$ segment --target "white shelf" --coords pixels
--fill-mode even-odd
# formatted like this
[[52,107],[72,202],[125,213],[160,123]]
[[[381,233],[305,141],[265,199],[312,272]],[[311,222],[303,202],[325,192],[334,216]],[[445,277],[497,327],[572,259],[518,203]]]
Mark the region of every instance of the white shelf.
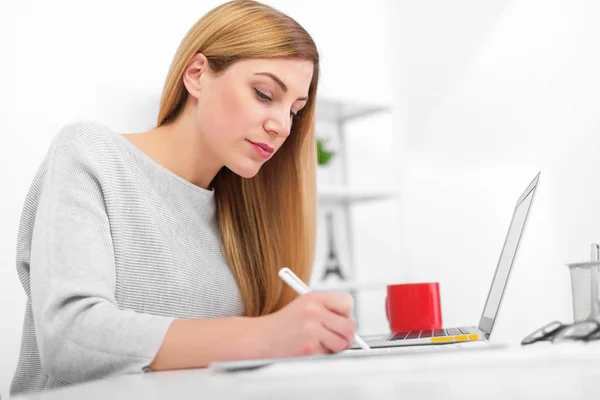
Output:
[[392,190],[362,189],[358,188],[352,188],[340,186],[323,186],[321,187],[317,187],[318,200],[320,204],[337,203],[345,203],[364,202],[376,200],[381,200],[393,198],[397,196],[396,192]]
[[311,282],[311,289],[318,291],[339,291],[362,290],[369,290],[382,289],[386,287],[390,282],[376,281],[353,280],[341,281],[334,281],[336,280],[322,282],[318,281]]
[[321,121],[338,122],[347,121],[365,116],[391,110],[390,108],[382,105],[366,105],[344,101],[340,101],[323,98],[318,98],[316,106],[316,119]]

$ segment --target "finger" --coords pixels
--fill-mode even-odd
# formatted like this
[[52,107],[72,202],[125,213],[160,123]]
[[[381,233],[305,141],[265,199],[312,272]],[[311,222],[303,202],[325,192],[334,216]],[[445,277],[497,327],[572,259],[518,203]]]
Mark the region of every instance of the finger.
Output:
[[325,314],[322,319],[322,323],[324,327],[331,331],[350,343],[354,343],[354,332],[356,327],[356,323],[353,319],[346,317],[340,315],[332,312],[325,311]]
[[353,297],[346,293],[330,292],[322,292],[317,294],[318,300],[329,310],[338,314],[345,316],[349,316],[352,310],[354,302]]
[[324,344],[320,342],[319,345],[320,346],[318,351],[317,354],[330,354],[333,352],[328,348],[324,345]]
[[346,339],[326,328],[324,326],[320,335],[320,341],[323,346],[332,353],[336,353],[346,349],[350,346],[350,342]]

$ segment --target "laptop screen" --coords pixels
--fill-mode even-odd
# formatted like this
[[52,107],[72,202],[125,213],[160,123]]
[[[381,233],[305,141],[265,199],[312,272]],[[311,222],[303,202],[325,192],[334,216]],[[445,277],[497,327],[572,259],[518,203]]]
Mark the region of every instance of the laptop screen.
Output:
[[493,326],[494,321],[497,315],[500,304],[518,248],[524,229],[537,185],[539,174],[520,197],[515,208],[512,219],[504,245],[501,253],[496,271],[485,306],[479,327],[483,331],[489,334]]

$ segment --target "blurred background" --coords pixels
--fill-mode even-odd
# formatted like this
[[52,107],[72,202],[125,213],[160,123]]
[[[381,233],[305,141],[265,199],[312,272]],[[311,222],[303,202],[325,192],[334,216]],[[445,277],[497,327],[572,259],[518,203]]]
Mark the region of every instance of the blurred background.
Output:
[[[600,52],[600,3],[592,0],[438,0],[304,1],[264,0],[302,23],[315,40],[322,56],[318,134],[324,140],[325,150],[334,153],[328,164],[319,167],[319,232],[312,284],[319,288],[351,291],[355,296],[360,334],[381,333],[389,330],[384,310],[385,284],[440,281],[444,325],[477,325],[517,198],[538,171],[542,171],[538,192],[491,340],[515,342],[549,320],[572,320],[569,274],[565,263],[588,260],[590,243],[600,241]],[[141,132],[154,126],[163,81],[180,40],[195,21],[222,1],[113,1],[22,0],[0,3],[0,133],[0,170],[2,181],[0,240],[0,392],[6,396],[18,356],[25,300],[15,269],[16,236],[23,202],[33,176],[53,137],[64,124],[81,119],[97,120],[122,133]],[[341,282],[333,276],[321,281],[332,245],[346,280]]]

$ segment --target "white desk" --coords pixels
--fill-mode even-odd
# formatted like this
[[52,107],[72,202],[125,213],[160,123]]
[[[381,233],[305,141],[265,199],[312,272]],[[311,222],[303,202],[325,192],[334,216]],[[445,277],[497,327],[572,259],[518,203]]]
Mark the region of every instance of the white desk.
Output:
[[326,360],[282,363],[251,371],[233,372],[215,372],[208,370],[188,370],[121,376],[24,397],[30,399],[56,400],[171,399],[263,399],[279,398],[303,400],[308,399],[398,399],[402,398],[455,399],[478,398],[512,400],[524,398],[565,399],[600,399],[600,343],[588,344],[568,343],[554,345],[544,344],[521,348],[517,345],[499,349],[456,351],[444,351],[440,353],[410,354],[360,358],[342,358]]

